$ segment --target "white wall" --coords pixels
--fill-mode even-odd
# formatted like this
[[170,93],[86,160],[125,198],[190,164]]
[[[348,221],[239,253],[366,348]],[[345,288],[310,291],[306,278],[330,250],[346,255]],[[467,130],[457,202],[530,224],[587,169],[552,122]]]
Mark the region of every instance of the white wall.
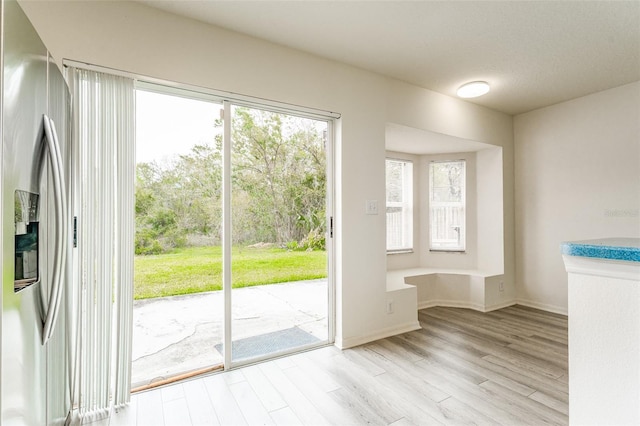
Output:
[[[490,148],[481,150],[476,153],[478,211],[477,216],[478,227],[477,232],[478,249],[477,258],[477,269],[494,274],[503,274],[505,269],[504,257],[504,217],[503,213],[504,207],[502,194],[504,189],[502,148]],[[509,286],[509,290],[515,295],[515,286]]]
[[640,237],[640,81],[517,116],[514,120],[516,187],[516,234],[517,296],[520,301],[529,305],[563,313],[567,313],[567,277],[559,250],[561,241],[609,237]]
[[505,251],[509,270],[513,272],[513,203],[512,118],[505,114],[338,63],[156,10],[134,2],[29,1],[20,3],[55,57],[72,59],[168,80],[338,112],[343,115],[338,127],[336,179],[336,247],[338,344],[348,346],[351,342],[372,339],[402,327],[400,316],[386,315],[386,284],[385,215],[365,215],[365,200],[378,200],[382,205],[385,198],[385,123],[393,122],[501,146],[505,153]]

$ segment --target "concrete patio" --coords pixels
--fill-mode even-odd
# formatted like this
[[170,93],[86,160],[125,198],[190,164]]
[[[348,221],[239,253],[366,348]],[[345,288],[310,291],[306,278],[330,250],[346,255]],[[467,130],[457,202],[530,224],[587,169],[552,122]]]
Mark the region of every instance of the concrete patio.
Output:
[[[223,291],[210,292],[135,301],[133,321],[132,388],[137,387],[189,372],[222,364],[223,359],[219,350],[223,337]],[[328,296],[326,279],[266,285],[236,289],[232,291],[232,332],[234,344],[239,340],[272,332],[296,327],[322,341],[328,340],[327,317]]]

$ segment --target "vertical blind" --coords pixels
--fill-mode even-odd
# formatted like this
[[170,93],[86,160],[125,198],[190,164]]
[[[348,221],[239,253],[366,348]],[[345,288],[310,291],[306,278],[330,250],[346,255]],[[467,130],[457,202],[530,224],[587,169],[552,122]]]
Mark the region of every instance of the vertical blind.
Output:
[[74,140],[76,149],[75,212],[78,218],[77,226],[78,254],[75,292],[77,304],[73,320],[74,350],[72,360],[73,381],[72,404],[80,418],[97,418],[108,414],[111,405],[120,406],[130,401],[130,390],[133,290],[135,143],[135,100],[134,81],[128,78],[77,68],[69,68],[68,77],[72,86],[74,115]]

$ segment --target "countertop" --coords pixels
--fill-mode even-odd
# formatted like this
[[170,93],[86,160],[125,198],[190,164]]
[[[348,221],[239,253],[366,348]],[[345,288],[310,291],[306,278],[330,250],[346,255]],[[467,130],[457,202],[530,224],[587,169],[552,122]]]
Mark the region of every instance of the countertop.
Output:
[[636,262],[640,262],[640,238],[605,238],[600,239],[566,242],[561,243],[561,250],[563,255],[624,261]]

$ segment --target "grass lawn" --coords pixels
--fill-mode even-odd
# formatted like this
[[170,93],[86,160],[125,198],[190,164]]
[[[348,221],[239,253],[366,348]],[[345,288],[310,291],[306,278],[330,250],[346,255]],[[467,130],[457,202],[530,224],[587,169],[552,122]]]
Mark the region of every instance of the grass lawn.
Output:
[[[136,256],[134,264],[134,300],[201,292],[205,291],[220,290],[222,285],[222,249],[218,246],[213,247],[196,247],[177,249],[169,253],[158,255]],[[232,251],[232,276],[233,288],[321,278],[326,277],[326,251],[290,251],[274,248],[254,248],[234,247]]]

